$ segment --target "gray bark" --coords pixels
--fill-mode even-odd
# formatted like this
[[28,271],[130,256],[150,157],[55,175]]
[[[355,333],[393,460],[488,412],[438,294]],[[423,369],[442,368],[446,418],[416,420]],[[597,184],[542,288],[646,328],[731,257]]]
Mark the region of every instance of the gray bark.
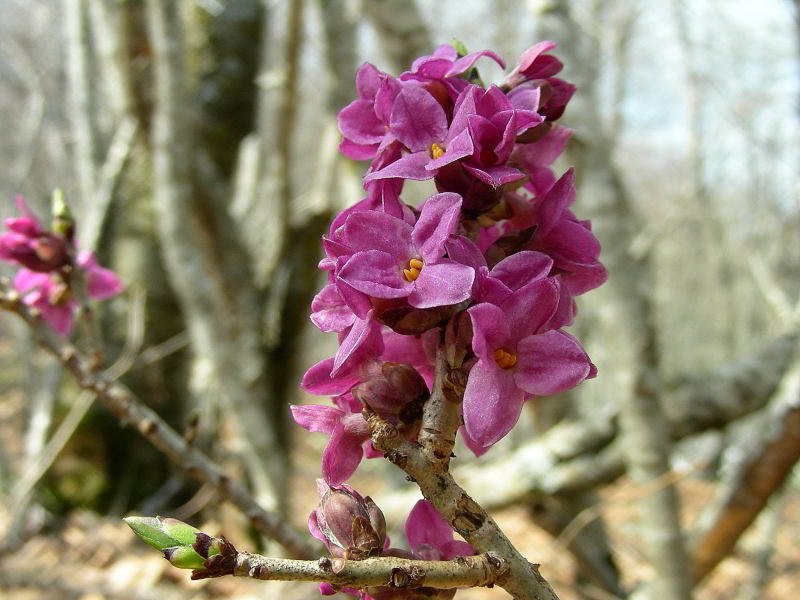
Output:
[[434,50],[433,45],[427,25],[424,20],[415,0],[363,0],[363,12],[378,33],[378,38],[381,49],[388,59],[393,70],[397,73],[410,69],[412,61],[418,57],[429,54]]
[[155,198],[161,244],[168,273],[183,310],[196,359],[194,383],[201,386],[204,394],[216,392],[223,398],[225,407],[242,430],[242,439],[248,447],[243,453],[258,501],[269,508],[279,507],[282,499],[283,461],[273,425],[266,417],[263,407],[268,398],[259,339],[258,305],[247,274],[247,263],[231,264],[237,258],[236,247],[225,244],[236,239],[225,210],[197,201],[198,194],[192,188],[191,168],[192,144],[186,108],[188,99],[185,91],[182,38],[177,5],[151,0],[148,4],[148,18],[154,53],[156,104],[152,130]]

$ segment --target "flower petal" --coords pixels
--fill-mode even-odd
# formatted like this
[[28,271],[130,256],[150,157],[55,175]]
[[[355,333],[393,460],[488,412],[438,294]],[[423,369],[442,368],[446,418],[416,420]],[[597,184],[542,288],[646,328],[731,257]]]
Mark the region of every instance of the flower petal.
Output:
[[453,531],[450,526],[428,500],[419,500],[411,510],[405,523],[404,530],[409,546],[412,550],[424,544],[437,548],[453,540]]
[[556,394],[573,388],[590,374],[591,363],[580,343],[571,336],[559,330],[552,330],[547,332],[523,338],[518,344],[518,362],[514,370],[514,380],[519,387],[532,394],[539,396]]
[[343,238],[344,244],[350,247],[352,253],[361,251],[378,250],[391,255],[402,264],[411,257],[412,247],[411,242],[412,226],[400,219],[381,212],[373,211],[363,211],[352,214],[347,220],[343,228]]
[[394,100],[390,122],[390,128],[395,137],[413,152],[428,151],[433,143],[441,143],[447,134],[448,130],[447,118],[443,108],[439,103],[428,91],[421,87],[413,86],[402,89]]
[[377,250],[370,250],[354,254],[341,269],[337,276],[355,289],[375,298],[399,298],[408,296],[413,290],[413,284],[404,279],[402,273],[403,265],[398,263],[397,259],[388,253]]
[[460,194],[449,192],[432,195],[423,205],[420,216],[411,233],[411,240],[425,262],[431,262],[443,256],[445,251],[444,245],[450,235],[454,232],[458,225],[462,200]]
[[423,181],[435,177],[435,172],[426,168],[431,161],[431,157],[428,150],[405,155],[381,169],[368,173],[364,179],[365,183],[369,183],[376,180],[397,178],[417,180]]
[[342,424],[338,424],[334,429],[328,442],[323,452],[322,461],[322,474],[326,482],[332,486],[339,485],[348,479],[356,470],[363,456],[362,444],[364,440],[348,431]]
[[290,405],[290,409],[293,418],[296,423],[305,429],[311,432],[319,432],[331,434],[335,427],[344,415],[344,412],[335,407],[320,405]]
[[473,329],[472,349],[481,361],[493,361],[493,353],[495,349],[504,347],[510,344],[513,335],[503,311],[497,306],[487,303],[481,303],[468,309]]
[[414,281],[413,288],[408,297],[409,304],[417,308],[429,308],[437,306],[448,306],[470,299],[475,275],[475,269],[448,261],[424,266],[418,278]]
[[481,359],[471,368],[464,396],[463,411],[466,430],[471,438],[477,443],[485,447],[490,446],[504,437],[513,427],[519,419],[524,399],[524,393],[515,383],[512,369],[502,369],[491,359],[487,361]]

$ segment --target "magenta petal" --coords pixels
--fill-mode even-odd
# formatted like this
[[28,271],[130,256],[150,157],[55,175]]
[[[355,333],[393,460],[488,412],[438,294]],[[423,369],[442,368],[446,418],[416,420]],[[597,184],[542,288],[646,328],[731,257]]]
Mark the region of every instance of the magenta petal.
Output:
[[428,500],[419,500],[414,506],[410,512],[404,527],[405,534],[411,549],[415,549],[425,544],[437,548],[453,540],[453,531],[450,526]]
[[115,296],[122,291],[122,283],[117,275],[111,270],[97,266],[87,272],[87,290],[90,298],[102,300]]
[[515,340],[519,340],[524,337],[539,332],[552,318],[557,308],[560,296],[559,286],[550,278],[535,281],[516,291],[502,302],[501,307],[505,319]]
[[19,293],[24,293],[37,287],[43,287],[48,288],[51,284],[50,279],[50,275],[46,273],[35,272],[26,268],[22,268],[17,271],[13,281],[13,286]]
[[439,546],[441,560],[451,560],[454,558],[461,556],[471,556],[476,553],[473,547],[467,542],[459,540],[451,540]]
[[562,154],[572,134],[572,130],[566,127],[556,126],[547,133],[542,139],[530,144],[522,144],[518,146],[518,151],[521,156],[521,162],[527,166],[549,166]]
[[427,163],[425,168],[429,171],[434,171],[460,159],[471,155],[474,151],[474,145],[470,133],[468,129],[464,129],[447,144],[444,155]]
[[571,167],[550,189],[542,201],[537,233],[540,236],[546,236],[558,221],[566,208],[574,202],[576,193],[575,189],[574,172]]
[[466,430],[475,442],[483,446],[489,446],[501,439],[513,428],[520,416],[524,399],[524,392],[516,386],[513,375],[513,369],[503,370],[492,360],[486,361],[481,359],[471,368],[464,396],[463,411]]
[[420,216],[411,233],[411,240],[424,262],[432,262],[444,255],[444,244],[457,227],[459,222],[462,199],[458,193],[446,192],[433,195],[424,203]]
[[305,429],[311,432],[319,432],[330,434],[344,415],[343,411],[333,407],[320,405],[290,405],[290,409],[293,418],[296,423]]
[[511,343],[513,335],[503,311],[497,306],[487,303],[480,303],[468,309],[473,328],[472,348],[478,358],[484,361],[493,361],[493,353],[498,347],[513,351],[513,348],[507,348]]
[[474,52],[462,57],[455,61],[445,75],[445,77],[451,77],[459,75],[470,69],[478,59],[484,56],[488,57],[495,61],[501,68],[505,68],[505,63],[501,57],[494,52],[489,50],[484,50],[482,51]]
[[328,540],[323,533],[319,524],[318,517],[316,510],[315,510],[310,513],[308,520],[308,529],[312,536],[324,542]]
[[409,304],[417,308],[428,308],[438,306],[446,306],[456,304],[470,298],[475,275],[474,269],[460,264],[449,262],[441,262],[441,263],[424,266],[418,278],[414,281],[413,290],[408,297]]
[[449,147],[453,139],[464,131],[468,130],[469,120],[470,116],[475,115],[477,110],[476,105],[478,97],[483,93],[483,89],[479,86],[475,85],[470,85],[462,91],[455,103],[453,120],[450,126],[445,142],[446,147]]
[[459,430],[459,433],[464,443],[471,452],[477,457],[479,457],[486,453],[490,449],[481,445],[473,439],[472,439],[463,424]]
[[522,179],[524,177],[524,173],[515,168],[507,166],[481,167],[477,167],[469,164],[464,164],[464,169],[474,176],[479,180],[491,186],[496,189],[508,183]]
[[363,456],[362,444],[364,440],[362,436],[355,434],[341,423],[335,427],[323,452],[322,461],[322,474],[326,482],[331,485],[339,485],[348,479],[356,470]]
[[390,123],[392,134],[413,152],[429,151],[433,143],[441,143],[447,134],[448,130],[447,116],[438,101],[427,91],[421,87],[414,86],[402,89],[395,99],[393,104]]
[[518,362],[515,368],[514,380],[519,387],[532,394],[539,396],[556,394],[573,388],[590,374],[591,364],[580,343],[571,336],[561,331],[553,330],[524,338],[518,344]]
[[335,377],[348,359],[353,359],[360,363],[359,355],[362,361],[366,356],[379,354],[382,347],[382,339],[380,335],[380,326],[375,322],[371,313],[367,319],[356,319],[347,334],[341,342],[338,350],[335,356],[331,376]]
[[372,144],[366,145],[362,144],[358,144],[347,139],[343,139],[339,146],[339,151],[344,155],[354,160],[368,160],[374,158],[378,149],[379,144]]
[[490,272],[490,277],[499,280],[512,291],[518,290],[527,284],[547,276],[552,268],[553,260],[544,253],[532,251],[523,251],[507,257],[495,265]]
[[338,117],[339,128],[344,137],[358,144],[377,144],[382,141],[386,133],[384,125],[375,114],[372,100],[359,99],[354,101],[340,111]]
[[404,279],[402,273],[403,265],[398,263],[397,259],[388,253],[376,250],[355,253],[339,271],[339,278],[357,290],[376,298],[399,298],[408,296],[413,290],[413,284]]
[[465,236],[455,235],[449,238],[445,244],[446,251],[449,258],[454,261],[477,269],[487,266],[485,258],[475,243]]
[[399,178],[417,180],[421,181],[433,178],[436,174],[425,167],[432,161],[428,150],[405,155],[394,162],[379,170],[367,174],[364,179],[365,183],[369,183],[376,180]]
[[351,252],[378,250],[391,255],[400,262],[406,262],[411,256],[411,244],[412,226],[402,220],[381,212],[373,211],[363,211],[352,214],[347,220],[343,229],[343,235],[344,243],[351,248]]
[[332,357],[319,362],[307,370],[302,379],[301,384],[302,389],[312,394],[319,395],[337,395],[345,393],[355,385],[360,382],[360,378],[355,372],[340,372],[337,377],[332,377],[331,374],[334,359]]
[[320,595],[325,596],[329,596],[336,595],[339,591],[329,583],[324,582],[319,584]]
[[375,96],[381,83],[382,78],[385,74],[383,73],[370,63],[363,63],[359,68],[356,74],[356,87],[359,97],[362,99],[372,100]]
[[355,320],[355,316],[353,312],[344,301],[335,284],[328,284],[313,298],[311,307],[312,311],[311,320],[322,332],[340,332],[351,326]]

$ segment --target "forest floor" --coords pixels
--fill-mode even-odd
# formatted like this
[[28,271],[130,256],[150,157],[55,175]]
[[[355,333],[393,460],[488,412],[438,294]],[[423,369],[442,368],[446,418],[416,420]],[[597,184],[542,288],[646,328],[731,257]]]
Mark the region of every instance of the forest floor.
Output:
[[[214,599],[241,600],[272,598],[295,600],[319,598],[315,584],[290,584],[229,578],[196,582],[190,581],[188,572],[172,568],[160,555],[137,540],[119,519],[98,516],[89,512],[77,512],[49,530],[32,537],[11,552],[0,557],[0,598],[11,600],[75,599],[80,600],[210,600]],[[581,597],[572,586],[574,566],[570,555],[554,540],[535,526],[521,507],[496,512],[496,520],[526,556],[542,565],[541,570],[564,600],[577,600]],[[634,491],[627,481],[621,481],[603,491],[599,512],[607,519],[616,560],[629,577],[647,579],[647,568],[643,566],[642,548],[635,535],[635,509],[630,501]],[[794,491],[783,505],[782,523],[774,543],[771,578],[763,599],[768,600],[795,598],[800,586],[800,496]],[[732,556],[723,562],[698,591],[697,600],[735,599],[739,591],[753,575],[750,563],[756,551],[757,531],[750,531]],[[707,482],[685,479],[680,485],[686,516],[694,515],[711,498],[712,486]],[[481,600],[508,598],[501,589],[476,589],[459,592],[458,597],[464,600]],[[209,522],[201,526],[209,532],[219,532],[221,522]],[[0,507],[0,532],[7,523],[7,509]],[[306,516],[304,511],[292,517],[300,525]],[[234,511],[223,506],[223,515]]]

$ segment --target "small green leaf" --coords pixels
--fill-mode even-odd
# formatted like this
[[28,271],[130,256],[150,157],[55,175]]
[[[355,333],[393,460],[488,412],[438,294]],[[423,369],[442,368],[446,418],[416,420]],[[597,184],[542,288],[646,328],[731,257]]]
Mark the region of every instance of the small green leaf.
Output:
[[452,45],[456,51],[458,56],[461,57],[465,56],[469,53],[465,44],[459,40],[454,38]]

